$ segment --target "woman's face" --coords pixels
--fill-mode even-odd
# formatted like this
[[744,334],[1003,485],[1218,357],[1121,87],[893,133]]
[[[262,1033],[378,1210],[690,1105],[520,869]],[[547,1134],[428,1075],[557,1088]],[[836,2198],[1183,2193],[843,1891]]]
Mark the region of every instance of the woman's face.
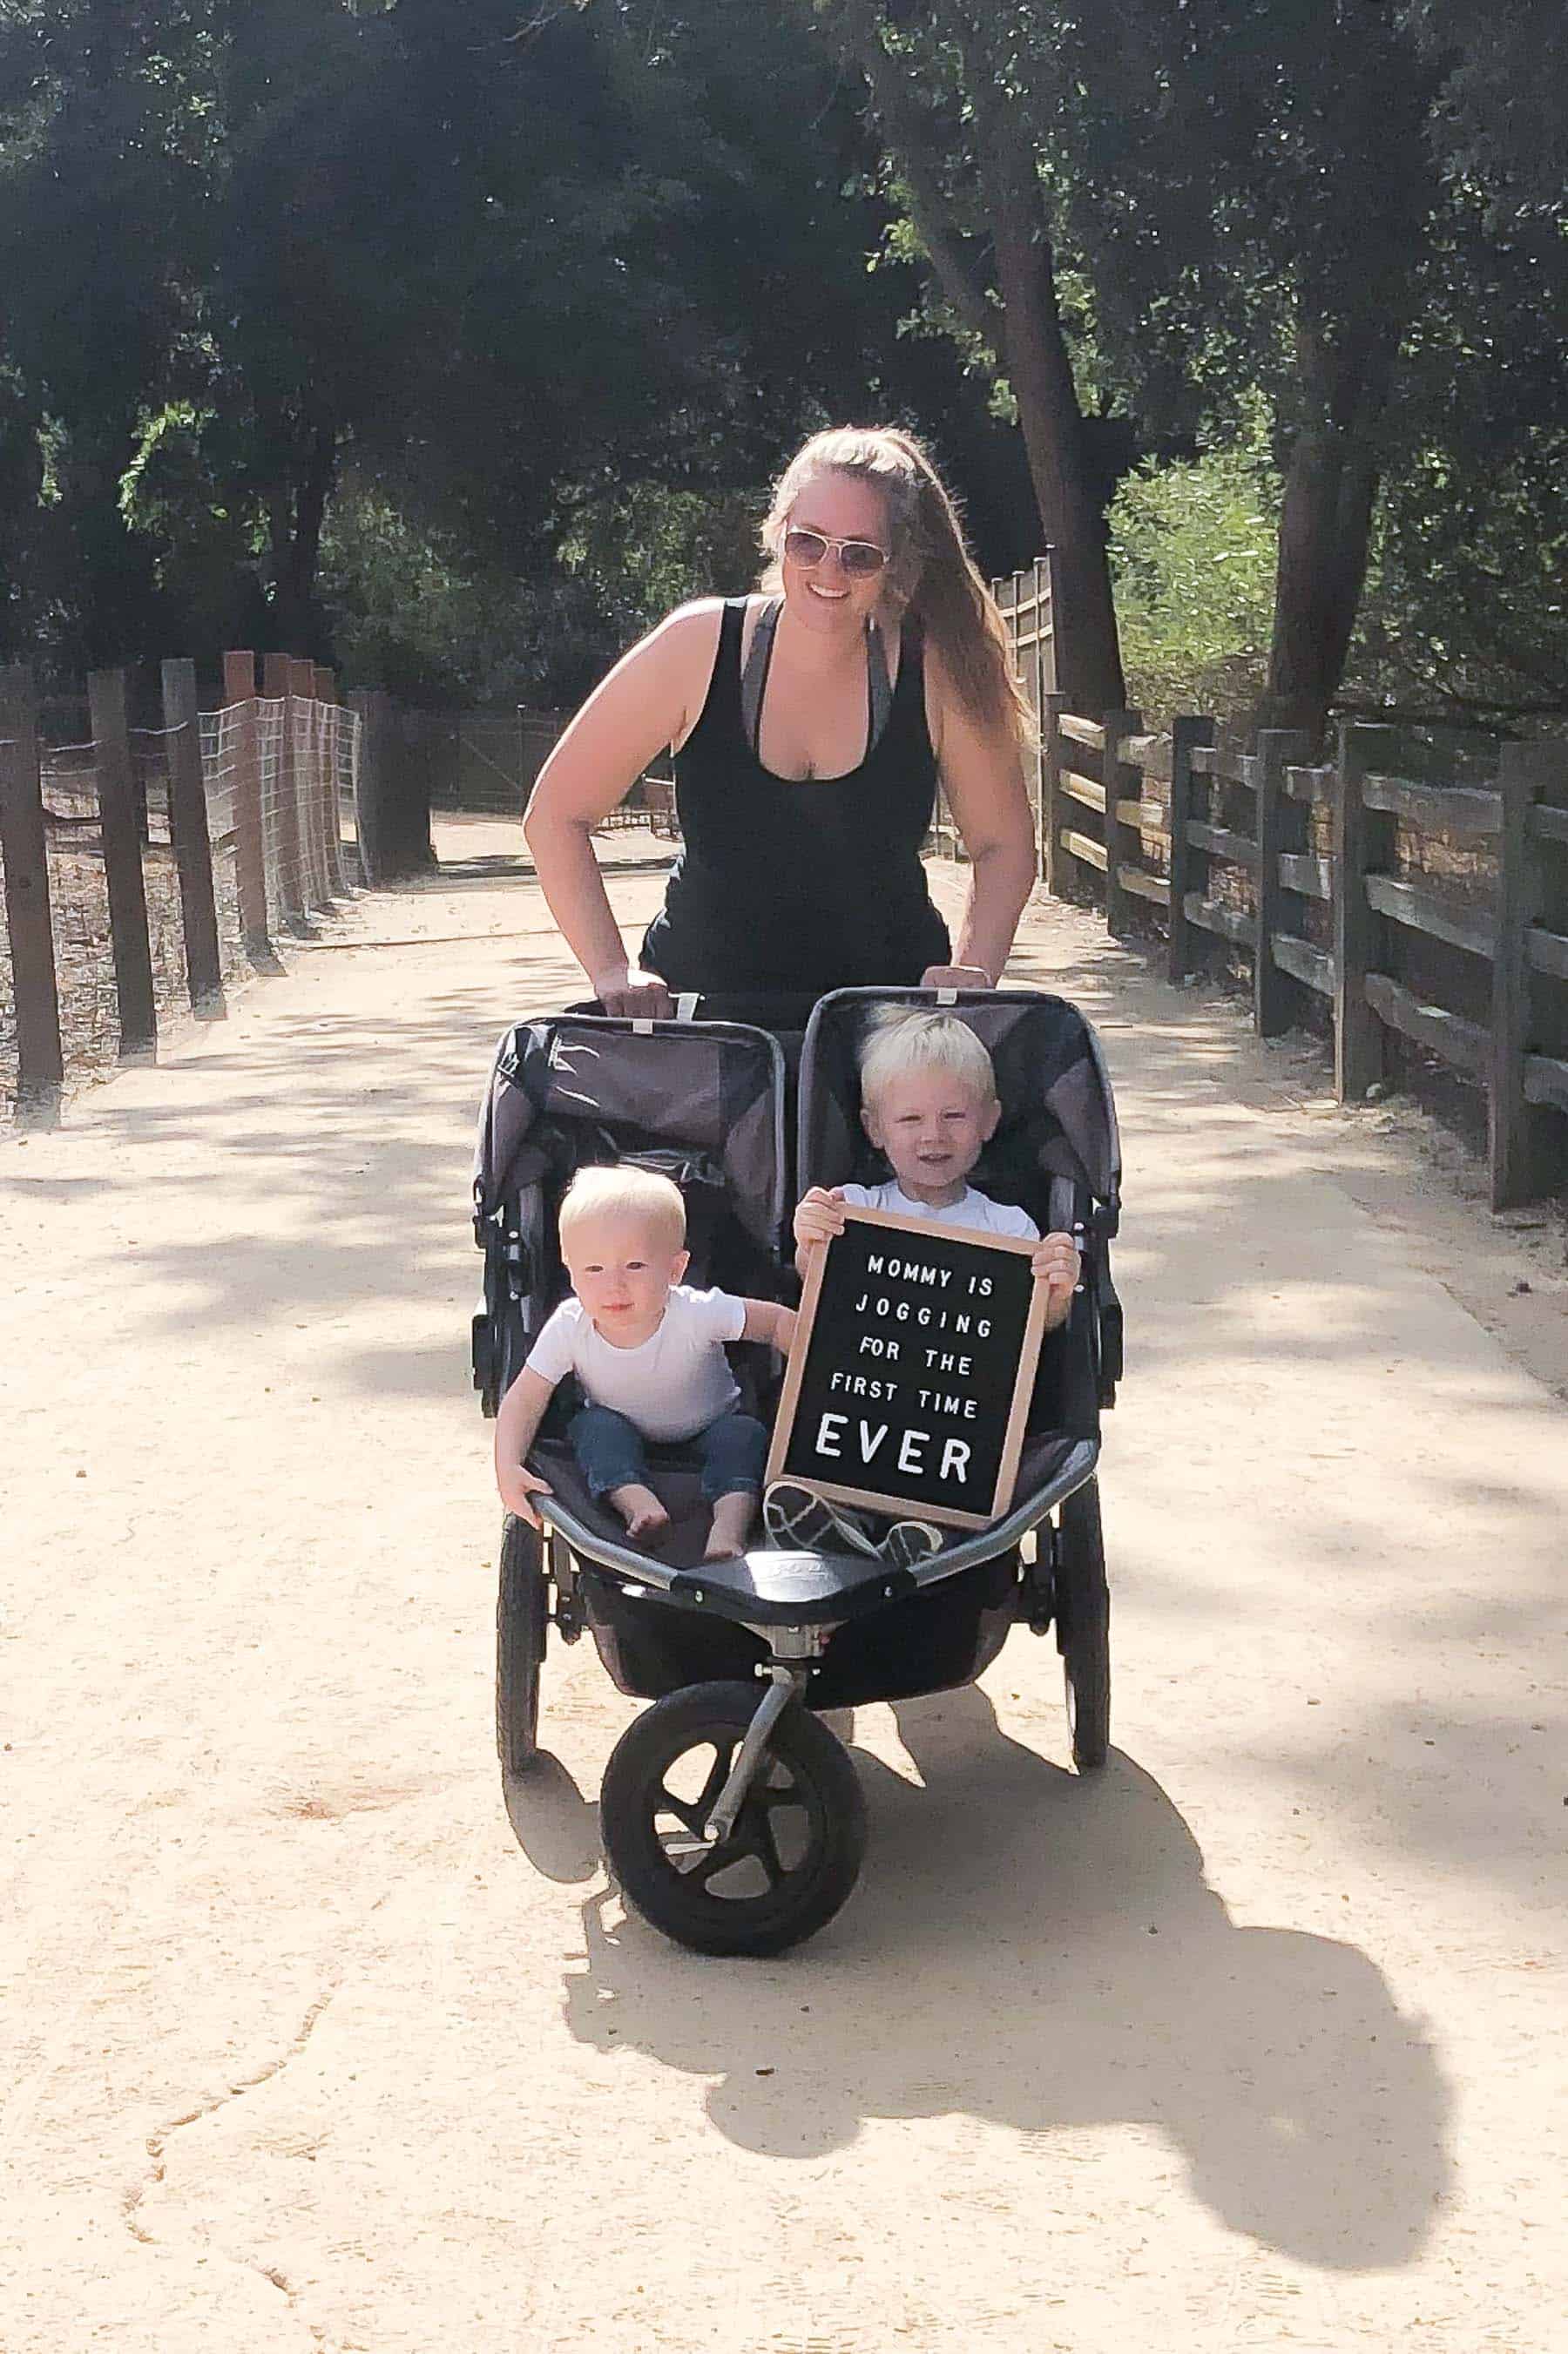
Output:
[[846,571],[838,545],[832,546],[816,565],[803,564],[790,556],[788,535],[790,529],[814,532],[833,542],[862,540],[888,552],[891,546],[886,503],[879,490],[857,476],[827,472],[807,482],[796,497],[789,515],[780,559],[785,598],[790,613],[816,631],[856,636],[881,602],[888,577],[887,567],[867,576]]

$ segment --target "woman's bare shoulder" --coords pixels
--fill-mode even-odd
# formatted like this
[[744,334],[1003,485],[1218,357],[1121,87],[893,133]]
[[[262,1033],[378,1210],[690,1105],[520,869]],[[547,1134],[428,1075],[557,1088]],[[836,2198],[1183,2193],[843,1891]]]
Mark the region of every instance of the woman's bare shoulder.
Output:
[[655,627],[649,639],[671,647],[715,646],[726,601],[719,596],[698,598],[672,610]]

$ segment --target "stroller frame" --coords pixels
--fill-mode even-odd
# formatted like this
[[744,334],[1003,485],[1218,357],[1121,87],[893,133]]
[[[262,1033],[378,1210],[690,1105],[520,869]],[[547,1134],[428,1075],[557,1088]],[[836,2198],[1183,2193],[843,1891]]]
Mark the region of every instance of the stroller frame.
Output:
[[[1080,1426],[1046,1441],[1039,1474],[1003,1517],[907,1568],[865,1554],[805,1553],[760,1544],[736,1557],[683,1566],[631,1547],[567,1479],[539,1500],[541,1532],[509,1515],[503,1532],[497,1621],[497,1738],[505,1778],[524,1775],[536,1755],[539,1676],[548,1625],[569,1644],[589,1630],[615,1681],[654,1701],[624,1734],[606,1771],[600,1812],[608,1858],[627,1898],[667,1935],[700,1952],[775,1954],[810,1935],[835,1914],[855,1882],[864,1842],[864,1805],[852,1761],[815,1711],[906,1692],[895,1677],[842,1698],[832,1683],[829,1650],[840,1632],[905,1624],[980,1580],[990,1589],[974,1612],[974,1646],[911,1692],[973,1681],[1018,1618],[1041,1636],[1054,1627],[1064,1665],[1074,1759],[1081,1772],[1103,1764],[1108,1744],[1108,1602],[1097,1499],[1098,1407],[1112,1403],[1119,1363],[1119,1306],[1109,1279],[1107,1245],[1120,1216],[1114,1108],[1097,1038],[1076,1010],[1033,992],[838,991],[813,1009],[800,1052],[800,1168],[784,1167],[768,1216],[778,1282],[785,1286],[784,1220],[772,1213],[813,1180],[826,1150],[812,1088],[871,1003],[951,1004],[976,1027],[1053,1006],[1083,1047],[1072,1077],[1078,1100],[1098,1094],[1107,1117],[1101,1151],[1059,1145],[1048,1181],[1051,1222],[1077,1229],[1086,1274],[1061,1345],[1077,1365]],[[503,1068],[526,1024],[503,1039],[482,1124],[474,1229],[486,1256],[486,1299],[475,1321],[475,1380],[490,1413],[522,1361],[523,1344],[502,1329],[508,1304],[516,1308],[522,1219],[486,1157]],[[577,1008],[532,1026],[569,1025],[572,1037],[694,1035],[683,1023],[630,1023]],[[682,1797],[668,1787],[677,1758],[711,1747],[714,1761],[700,1791]],[[804,1812],[810,1835],[803,1859],[789,1861],[775,1837],[775,1816]],[[638,1660],[638,1639],[655,1620],[673,1668]],[[713,1041],[756,1034],[722,1018],[696,1024]],[[760,1893],[728,1893],[748,1869],[767,1883]]]

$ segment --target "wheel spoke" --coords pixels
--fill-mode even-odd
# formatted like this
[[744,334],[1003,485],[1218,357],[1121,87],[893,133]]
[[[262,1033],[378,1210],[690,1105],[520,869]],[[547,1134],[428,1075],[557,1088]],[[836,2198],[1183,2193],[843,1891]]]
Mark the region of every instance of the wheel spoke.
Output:
[[715,1761],[702,1792],[694,1806],[701,1825],[705,1825],[707,1817],[727,1781],[738,1739],[732,1737],[716,1744]]
[[667,1811],[674,1816],[694,1838],[701,1840],[705,1817],[701,1810],[700,1803],[680,1798],[662,1783],[659,1789],[655,1804],[655,1813]]
[[747,1859],[751,1850],[742,1847],[732,1838],[710,1849],[683,1872],[683,1877],[692,1883],[705,1889],[712,1879],[720,1872]]
[[694,1799],[683,1798],[671,1790],[666,1781],[660,1783],[655,1800],[654,1814],[668,1809],[699,1841],[705,1838],[706,1820],[728,1776],[736,1743],[735,1737],[715,1744],[715,1761],[699,1795]]
[[771,1888],[776,1888],[786,1875],[772,1826],[770,1810],[758,1808],[749,1812],[750,1850],[760,1863]]

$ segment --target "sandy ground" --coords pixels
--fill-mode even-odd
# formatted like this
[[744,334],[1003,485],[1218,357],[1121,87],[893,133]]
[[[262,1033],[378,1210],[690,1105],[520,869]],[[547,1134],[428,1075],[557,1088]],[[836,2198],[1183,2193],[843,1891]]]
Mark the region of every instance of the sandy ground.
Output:
[[[1437,2354],[1548,2354],[1564,2311],[1563,1671],[1568,1289],[1550,1228],[1497,1229],[1392,1115],[1333,1113],[1315,1054],[1251,1043],[1234,1007],[1163,989],[1070,909],[1032,910],[1014,970],[1078,998],[1103,1029],[1126,1129],[1128,1378],[1108,1431],[1104,1482],[1115,1594],[1116,1755],[1096,1781],[1068,1773],[1055,1651],[1019,1632],[978,1691],[854,1718],[872,1826],[864,1883],[836,1925],[796,1956],[759,1966],[695,1961],[624,1915],[598,1867],[593,1803],[607,1751],[630,1714],[584,1644],[546,1662],[546,1769],[503,1806],[492,1749],[491,1653],[497,1514],[465,1351],[477,1267],[464,1218],[472,1112],[498,1031],[577,986],[499,829],[447,827],[440,882],[371,899],[213,1026],[78,1101],[59,1133],[0,1140],[5,1701],[3,2354],[540,2353],[643,2348],[757,2354],[1417,2348]],[[621,912],[652,908],[660,851],[631,834],[615,842]]]

